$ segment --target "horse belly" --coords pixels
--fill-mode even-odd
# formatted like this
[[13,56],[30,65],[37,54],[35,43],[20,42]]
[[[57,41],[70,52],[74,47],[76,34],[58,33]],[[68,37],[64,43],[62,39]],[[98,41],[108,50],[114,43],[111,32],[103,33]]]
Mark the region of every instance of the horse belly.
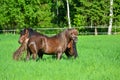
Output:
[[44,51],[46,55],[47,54],[56,54],[57,52],[57,50],[55,48],[49,47],[49,49],[47,49]]
[[55,46],[57,47],[51,46],[47,46],[47,50],[46,48],[44,52],[45,52],[45,53],[50,55],[55,54],[62,52],[62,47],[60,46]]
[[45,42],[46,45],[45,46],[44,52],[47,54],[54,54],[63,53],[65,51],[66,47],[66,46],[65,42],[56,38],[57,39],[53,39],[49,38],[50,39],[46,39]]

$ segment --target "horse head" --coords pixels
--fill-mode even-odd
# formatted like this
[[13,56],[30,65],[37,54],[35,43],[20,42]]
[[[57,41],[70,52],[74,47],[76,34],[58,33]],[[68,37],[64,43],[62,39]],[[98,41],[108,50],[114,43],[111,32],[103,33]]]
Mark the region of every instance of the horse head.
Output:
[[32,31],[34,31],[30,28],[26,28],[20,32],[20,37],[18,42],[21,44],[26,41],[27,43],[27,39],[28,40],[30,36]]
[[78,31],[74,28],[70,29],[68,29],[68,34],[71,40],[73,40],[73,41],[77,42],[78,36]]

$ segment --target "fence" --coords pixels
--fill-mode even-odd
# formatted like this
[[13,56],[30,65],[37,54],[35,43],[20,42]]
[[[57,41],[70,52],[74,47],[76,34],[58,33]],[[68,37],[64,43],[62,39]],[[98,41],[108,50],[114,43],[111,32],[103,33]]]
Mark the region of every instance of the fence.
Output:
[[[79,35],[92,35],[96,34],[101,35],[107,35],[108,31],[107,33],[108,29],[107,27],[97,27],[91,26],[93,27],[89,26],[85,26],[87,27],[74,27],[79,31]],[[42,33],[43,34],[49,34],[47,35],[51,34],[50,35],[56,34],[64,30],[64,29],[68,29],[66,28],[32,28],[38,32]],[[18,34],[20,31],[21,30],[23,29],[12,29],[10,30],[0,30],[0,33],[9,33]],[[120,27],[118,27],[114,26],[112,29],[112,34],[120,34]]]

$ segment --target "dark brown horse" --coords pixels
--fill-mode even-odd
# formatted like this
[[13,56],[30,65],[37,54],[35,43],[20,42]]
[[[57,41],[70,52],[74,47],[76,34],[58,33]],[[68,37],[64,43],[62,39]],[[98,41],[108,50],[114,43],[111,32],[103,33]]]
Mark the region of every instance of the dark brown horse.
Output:
[[[42,59],[43,54],[53,55],[57,55],[57,59],[60,59],[63,53],[65,52],[67,56],[71,55],[75,55],[73,56],[77,57],[76,44],[75,42],[77,38],[78,34],[77,30],[75,29],[67,29],[62,32],[54,36],[50,37],[44,35],[38,34],[40,35],[34,35],[29,38],[28,44],[27,49],[28,47],[27,51],[28,49],[27,54],[27,61],[29,58],[31,53],[32,55],[33,53],[33,60],[34,58],[35,60],[38,53],[40,58],[41,57]],[[71,46],[73,47],[70,47]]]
[[[27,41],[29,40],[30,37],[35,36],[35,35],[38,36],[39,35],[39,36],[44,36],[47,37],[48,36],[43,35],[29,28],[26,28],[25,29],[21,31],[21,33],[20,33],[19,43],[21,43],[21,45],[20,48],[17,50],[17,54],[16,55],[19,55],[22,52],[22,49],[24,49],[24,47],[26,47],[26,45],[23,44],[27,44]],[[69,43],[65,51],[65,53],[67,55],[67,57],[71,57],[71,56],[74,56],[76,58],[78,55],[77,56],[76,43],[75,40],[72,40]],[[41,51],[38,52],[38,56],[42,58],[42,56],[43,54],[40,54],[41,53]],[[77,31],[76,30],[73,30],[73,32],[72,33],[77,33]],[[74,31],[75,31],[75,32]],[[33,48],[34,48],[34,47]],[[34,49],[33,49],[34,50]],[[20,52],[21,51],[21,52]]]

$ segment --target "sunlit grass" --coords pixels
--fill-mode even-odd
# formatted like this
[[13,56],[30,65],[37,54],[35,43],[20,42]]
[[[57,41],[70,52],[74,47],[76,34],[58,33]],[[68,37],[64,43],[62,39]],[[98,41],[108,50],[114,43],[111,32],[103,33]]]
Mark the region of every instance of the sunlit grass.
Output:
[[[63,58],[59,61],[55,59],[51,59],[53,58],[49,55],[44,55],[42,60],[37,61],[37,62],[33,60],[27,61],[27,62],[23,60],[15,61],[12,58],[13,53],[19,46],[18,41],[19,35],[7,34],[0,34],[0,79],[3,80],[120,80],[119,73],[120,75],[120,35],[106,36],[79,36],[78,42],[77,44],[77,48],[79,56],[77,59],[72,58],[70,59],[66,59],[68,58],[64,55],[63,54]],[[25,58],[24,55],[23,58]]]

